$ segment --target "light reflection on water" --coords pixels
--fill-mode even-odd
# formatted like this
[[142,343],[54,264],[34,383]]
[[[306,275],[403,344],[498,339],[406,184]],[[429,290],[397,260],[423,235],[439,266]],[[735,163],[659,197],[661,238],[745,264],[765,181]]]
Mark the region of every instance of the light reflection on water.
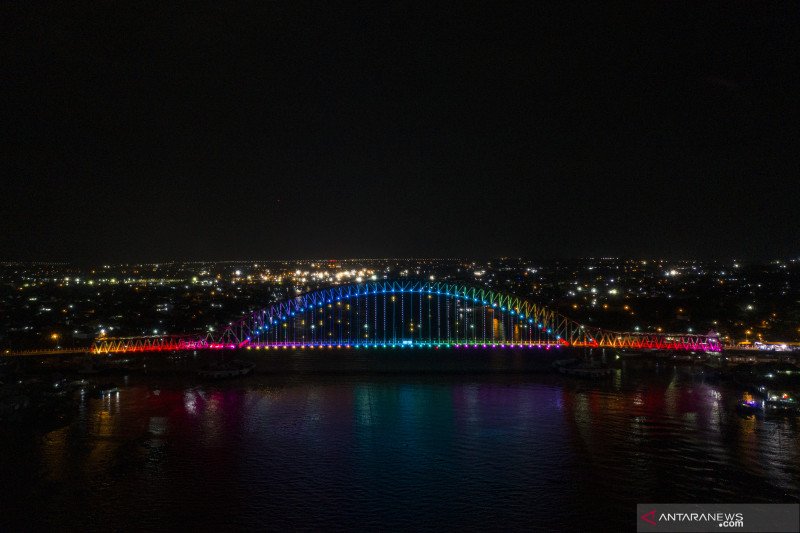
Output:
[[269,529],[338,527],[447,528],[473,527],[552,530],[583,529],[587,512],[610,529],[631,527],[637,501],[797,501],[800,490],[800,433],[796,420],[740,418],[732,408],[740,390],[705,382],[689,369],[621,370],[605,382],[584,382],[553,375],[401,376],[321,376],[299,379],[259,376],[213,385],[180,380],[156,385],[132,379],[119,395],[85,399],[74,422],[43,435],[19,434],[3,438],[0,483],[7,509],[0,524],[12,528],[128,529],[223,528]]

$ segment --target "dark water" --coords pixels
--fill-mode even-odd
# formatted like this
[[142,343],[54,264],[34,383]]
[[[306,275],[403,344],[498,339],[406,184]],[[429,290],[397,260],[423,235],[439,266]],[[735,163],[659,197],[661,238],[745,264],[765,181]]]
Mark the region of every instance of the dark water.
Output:
[[[732,407],[741,391],[729,385],[706,383],[700,371],[689,366],[628,363],[607,381],[591,381],[533,372],[516,356],[495,353],[484,366],[469,367],[469,373],[406,372],[347,374],[314,371],[313,357],[285,355],[278,366],[298,371],[256,375],[234,381],[208,384],[191,377],[129,377],[128,384],[110,398],[85,397],[77,416],[66,426],[47,431],[4,431],[0,448],[0,530],[78,529],[85,530],[377,529],[633,530],[636,502],[795,502],[800,496],[800,429],[796,420],[740,418]],[[442,355],[430,368],[458,368],[458,360]],[[342,360],[356,369],[364,353]]]

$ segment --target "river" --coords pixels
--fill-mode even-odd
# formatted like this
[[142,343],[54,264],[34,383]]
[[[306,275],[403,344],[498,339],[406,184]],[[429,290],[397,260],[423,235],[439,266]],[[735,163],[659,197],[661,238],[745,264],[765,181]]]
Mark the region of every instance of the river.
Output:
[[85,530],[382,529],[634,530],[637,502],[796,502],[800,497],[800,429],[795,418],[741,418],[732,407],[742,391],[731,385],[709,382],[697,367],[654,362],[625,362],[610,378],[591,381],[528,370],[523,360],[534,355],[491,354],[483,368],[473,365],[458,373],[458,355],[433,356],[428,372],[392,368],[390,372],[356,372],[363,358],[388,356],[366,352],[343,357],[345,371],[331,372],[330,360],[315,367],[315,355],[281,355],[281,370],[220,382],[204,382],[190,375],[127,376],[112,395],[83,394],[75,415],[60,427],[39,430],[5,428],[0,445],[1,530],[73,529]]

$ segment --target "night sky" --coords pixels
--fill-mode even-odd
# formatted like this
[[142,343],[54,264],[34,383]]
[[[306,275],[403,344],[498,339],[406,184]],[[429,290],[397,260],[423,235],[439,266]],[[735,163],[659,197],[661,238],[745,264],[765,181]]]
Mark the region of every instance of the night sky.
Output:
[[345,3],[257,2],[240,9],[227,4],[204,8],[160,2],[35,3],[6,1],[2,7],[2,181],[0,185],[0,259],[128,262],[197,259],[525,256],[535,258],[610,256],[689,258],[765,258],[800,255],[800,11],[796,3],[634,4],[566,10],[560,3]]

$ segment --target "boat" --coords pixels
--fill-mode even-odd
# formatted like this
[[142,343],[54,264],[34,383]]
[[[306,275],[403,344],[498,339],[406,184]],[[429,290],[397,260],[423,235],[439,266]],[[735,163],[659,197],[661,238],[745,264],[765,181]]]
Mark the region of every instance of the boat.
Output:
[[599,368],[577,367],[562,367],[558,370],[563,374],[590,378],[603,377],[611,375],[613,369],[609,368]]
[[109,396],[113,394],[118,393],[120,389],[116,385],[112,383],[106,383],[98,386],[98,392],[101,397]]
[[800,406],[796,400],[787,394],[784,393],[781,397],[772,396],[764,402],[764,410],[766,414],[779,415],[788,415],[793,416],[800,415]]
[[248,375],[255,367],[255,363],[240,361],[231,361],[229,362],[224,362],[212,363],[198,371],[198,376],[218,379]]
[[595,378],[609,376],[612,374],[613,370],[612,368],[600,366],[599,364],[592,362],[587,363],[571,364],[557,365],[557,367],[560,373],[567,375],[589,378]]
[[552,366],[554,368],[561,368],[570,366],[578,364],[579,362],[578,358],[570,358],[566,359],[560,359],[553,361]]
[[738,402],[736,408],[739,413],[746,416],[757,414],[763,412],[763,402],[751,399],[743,399]]

